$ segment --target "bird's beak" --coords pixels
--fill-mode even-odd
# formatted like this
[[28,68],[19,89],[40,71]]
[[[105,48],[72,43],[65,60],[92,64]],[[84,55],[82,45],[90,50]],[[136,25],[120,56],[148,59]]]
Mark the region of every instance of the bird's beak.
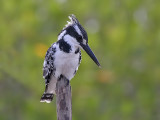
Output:
[[98,61],[96,57],[88,45],[88,44],[85,45],[81,43],[80,46],[81,44],[81,46],[91,58],[99,67],[101,67],[99,62]]

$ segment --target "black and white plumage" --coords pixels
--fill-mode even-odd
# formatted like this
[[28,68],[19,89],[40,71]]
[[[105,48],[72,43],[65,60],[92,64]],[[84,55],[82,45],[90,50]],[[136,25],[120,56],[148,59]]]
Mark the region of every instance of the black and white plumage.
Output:
[[87,53],[99,67],[100,65],[98,61],[95,56],[91,50],[88,45],[88,37],[86,32],[74,15],[70,15],[69,18],[72,21],[68,22],[67,20],[68,23],[59,34],[58,37],[58,41],[53,44],[52,45],[47,51],[44,62],[43,67],[43,77],[45,80],[45,82],[46,86],[45,91],[41,98],[41,102],[45,102],[50,103],[52,100],[56,90],[56,84],[59,78],[63,76],[69,80],[70,80],[73,78],[77,71],[81,61],[81,53],[80,48],[84,49]]

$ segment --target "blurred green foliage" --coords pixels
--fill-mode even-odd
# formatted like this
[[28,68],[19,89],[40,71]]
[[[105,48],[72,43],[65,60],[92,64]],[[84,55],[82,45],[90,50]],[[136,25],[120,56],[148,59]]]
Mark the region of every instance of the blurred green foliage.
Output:
[[89,39],[89,44],[95,53],[101,64],[102,69],[98,68],[87,55],[85,52],[82,52],[82,61],[77,74],[71,82],[72,88],[72,98],[73,120],[156,120],[160,120],[160,34],[160,0],[78,0],[5,0],[0,0],[0,120],[56,120],[56,99],[50,104],[46,104],[38,102],[44,90],[44,81],[42,77],[42,66],[46,50],[51,44],[57,40],[57,36],[68,20],[67,16],[70,14],[75,14],[88,33]]

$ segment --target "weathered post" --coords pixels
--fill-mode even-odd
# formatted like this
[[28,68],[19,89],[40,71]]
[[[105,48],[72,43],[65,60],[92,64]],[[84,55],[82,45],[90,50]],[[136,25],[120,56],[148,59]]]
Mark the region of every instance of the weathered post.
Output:
[[72,120],[72,111],[71,96],[71,87],[69,82],[65,77],[61,77],[57,82],[56,100],[57,108],[57,120]]

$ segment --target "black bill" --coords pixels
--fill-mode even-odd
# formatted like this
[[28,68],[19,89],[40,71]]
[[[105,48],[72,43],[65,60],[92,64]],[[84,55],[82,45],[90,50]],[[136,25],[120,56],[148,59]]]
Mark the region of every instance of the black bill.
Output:
[[96,57],[88,45],[87,43],[87,45],[81,44],[80,44],[82,47],[91,58],[99,67],[101,67],[99,62],[98,61]]

